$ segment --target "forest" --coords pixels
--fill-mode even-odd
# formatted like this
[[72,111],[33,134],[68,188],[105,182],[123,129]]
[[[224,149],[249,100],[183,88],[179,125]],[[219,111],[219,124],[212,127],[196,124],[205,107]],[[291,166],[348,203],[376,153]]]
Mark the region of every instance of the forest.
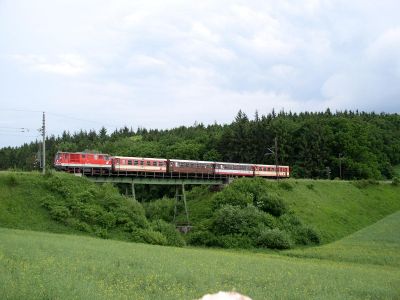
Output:
[[[200,123],[169,129],[154,129],[140,128],[136,130],[126,127],[109,132],[103,127],[98,132],[94,130],[74,132],[64,131],[61,136],[48,136],[46,140],[46,165],[51,166],[56,151],[70,151],[77,152],[86,151],[106,153],[113,155],[169,158],[267,164],[275,164],[275,158],[269,149],[278,154],[278,162],[282,165],[289,165],[291,169],[291,176],[296,178],[345,179],[391,179],[394,175],[394,166],[400,164],[400,115],[396,114],[352,111],[338,111],[333,113],[328,109],[323,112],[308,112],[296,113],[281,111],[277,113],[273,111],[265,115],[260,115],[257,111],[251,119],[240,110],[231,124],[205,124]],[[41,145],[39,140],[16,147],[7,147],[0,149],[0,169],[34,170],[40,168],[40,163],[37,158]],[[278,151],[273,148],[275,137],[278,142]]]

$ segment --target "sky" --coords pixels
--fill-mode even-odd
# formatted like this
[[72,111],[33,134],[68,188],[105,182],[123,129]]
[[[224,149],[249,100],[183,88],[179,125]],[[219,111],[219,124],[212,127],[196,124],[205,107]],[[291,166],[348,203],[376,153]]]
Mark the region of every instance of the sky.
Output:
[[182,125],[221,123],[230,123],[240,109],[252,119],[256,110],[261,114],[283,110],[293,112],[335,110],[352,110],[400,113],[400,0],[367,1],[363,0],[244,1],[226,0],[203,1],[65,0],[0,0],[0,147],[15,146],[40,138],[42,111],[46,112],[47,135],[59,135],[64,130],[70,131],[100,129],[103,124],[109,132],[121,127],[171,128]]

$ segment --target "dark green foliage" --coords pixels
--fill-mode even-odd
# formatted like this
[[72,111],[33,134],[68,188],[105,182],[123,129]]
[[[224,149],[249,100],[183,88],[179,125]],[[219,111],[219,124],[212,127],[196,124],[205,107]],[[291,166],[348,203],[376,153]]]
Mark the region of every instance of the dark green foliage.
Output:
[[392,185],[397,186],[399,186],[400,184],[400,178],[398,177],[394,177],[392,181]]
[[218,246],[219,246],[223,248],[240,248],[244,249],[253,248],[255,245],[252,239],[248,236],[237,234],[232,234],[234,235],[229,235],[219,236],[218,239]]
[[110,185],[104,185],[97,188],[93,185],[89,185],[83,189],[73,184],[76,183],[67,176],[51,176],[46,179],[45,187],[54,194],[42,198],[42,206],[48,210],[51,217],[56,220],[83,232],[88,232],[104,238],[109,237],[108,230],[132,232],[139,228],[146,229],[150,227],[144,213],[144,210],[138,202],[119,195],[116,189]]
[[310,227],[304,224],[296,215],[291,213],[283,215],[279,218],[279,223],[278,227],[283,230],[289,233],[296,244],[308,245],[313,244],[319,244],[321,239],[317,231]]
[[216,235],[209,231],[205,230],[195,230],[197,231],[190,232],[187,236],[187,243],[191,245],[197,246],[218,247],[220,246],[219,240]]
[[[255,119],[249,119],[247,115],[240,111],[230,125],[220,125],[216,124],[205,126],[201,123],[186,127],[182,126],[168,130],[149,130],[141,128],[135,131],[126,127],[108,133],[103,127],[99,132],[89,131],[81,131],[73,133],[65,132],[59,137],[49,136],[46,141],[48,166],[51,166],[56,151],[82,151],[86,149],[93,149],[113,155],[198,159],[235,162],[275,164],[273,155],[265,155],[267,149],[274,145],[274,138],[278,137],[279,151],[279,163],[291,166],[293,177],[320,178],[333,178],[340,177],[344,179],[391,178],[395,175],[392,166],[400,164],[400,116],[396,114],[381,114],[346,111],[333,113],[329,112],[306,112],[300,113],[272,112],[266,115],[256,114]],[[18,147],[8,147],[0,149],[0,169],[15,168],[25,170],[39,169],[34,159],[39,145],[38,141]]]
[[267,226],[272,226],[273,220],[265,213],[250,205],[244,208],[236,206],[227,205],[216,211],[213,218],[212,227],[213,232],[218,235],[237,234],[245,234],[249,233],[252,229],[256,227],[260,224]]
[[175,199],[172,199],[164,198],[162,199],[153,201],[148,203],[144,203],[143,205],[145,209],[147,218],[151,220],[154,220],[161,219],[167,222],[172,222],[173,220],[174,215]]
[[131,241],[135,242],[139,242],[152,244],[157,245],[167,245],[167,239],[162,233],[155,231],[151,229],[144,229],[136,228],[131,234],[130,239],[131,237]]
[[246,207],[248,205],[253,203],[253,195],[247,192],[243,192],[233,189],[235,188],[228,187],[223,190],[215,196],[214,201],[214,208],[216,209],[221,207],[225,205],[230,205],[242,207]]
[[289,191],[293,190],[293,185],[290,183],[286,181],[280,181],[278,185],[281,188],[285,190]]
[[277,228],[273,229],[266,229],[260,233],[260,235],[257,241],[258,246],[274,249],[288,249],[292,247],[293,243],[290,237],[286,232],[281,230]]
[[373,179],[361,179],[363,180],[358,180],[353,182],[353,183],[356,187],[361,189],[373,185],[379,185],[379,182]]
[[173,246],[181,247],[185,246],[185,241],[180,233],[176,230],[175,226],[162,220],[157,220],[152,222],[151,226],[154,231],[158,231],[159,232],[165,236],[167,241],[166,245]]
[[280,197],[276,194],[272,193],[268,193],[259,197],[255,204],[260,209],[273,215],[274,216],[278,217],[282,215],[287,212],[287,207],[282,198]]

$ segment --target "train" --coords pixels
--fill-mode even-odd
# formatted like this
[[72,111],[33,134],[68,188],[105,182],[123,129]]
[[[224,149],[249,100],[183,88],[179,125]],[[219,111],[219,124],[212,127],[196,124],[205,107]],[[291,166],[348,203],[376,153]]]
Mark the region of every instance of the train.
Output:
[[54,166],[56,170],[74,173],[78,173],[92,175],[143,176],[166,177],[204,177],[208,178],[213,177],[225,178],[230,177],[255,177],[278,178],[287,178],[291,175],[289,166],[238,163],[205,161],[158,158],[133,157],[119,156],[113,156],[106,154],[82,152],[59,152],[56,153],[54,160]]

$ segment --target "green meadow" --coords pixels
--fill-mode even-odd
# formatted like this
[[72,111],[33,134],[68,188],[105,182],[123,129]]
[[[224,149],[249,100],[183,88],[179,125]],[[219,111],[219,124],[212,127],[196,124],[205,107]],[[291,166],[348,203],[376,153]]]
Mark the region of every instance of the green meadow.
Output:
[[[256,299],[400,299],[400,187],[386,183],[368,182],[293,180],[283,182],[267,181],[268,187],[282,197],[297,216],[318,230],[322,238],[323,246],[297,248],[285,251],[261,250],[234,250],[168,247],[121,241],[91,237],[92,234],[74,229],[52,219],[41,203],[43,197],[50,195],[58,196],[45,183],[53,177],[44,178],[40,174],[3,172],[0,176],[0,299],[196,299],[207,293],[235,290]],[[211,214],[212,194],[205,188],[196,188],[188,193],[189,211],[194,224]],[[93,183],[66,174],[55,174],[54,176],[65,181],[71,193],[97,188]]]
[[[0,295],[2,299],[135,299],[195,299],[206,293],[222,290],[235,290],[248,295],[254,299],[395,299],[400,297],[400,283],[399,252],[400,242],[397,234],[400,229],[400,211],[342,241],[317,248],[290,252],[300,257],[290,257],[285,253],[261,253],[220,250],[165,247],[98,239],[89,237],[7,229],[0,229],[0,280]],[[360,247],[368,249],[360,252]],[[379,249],[378,244],[384,240]]]

